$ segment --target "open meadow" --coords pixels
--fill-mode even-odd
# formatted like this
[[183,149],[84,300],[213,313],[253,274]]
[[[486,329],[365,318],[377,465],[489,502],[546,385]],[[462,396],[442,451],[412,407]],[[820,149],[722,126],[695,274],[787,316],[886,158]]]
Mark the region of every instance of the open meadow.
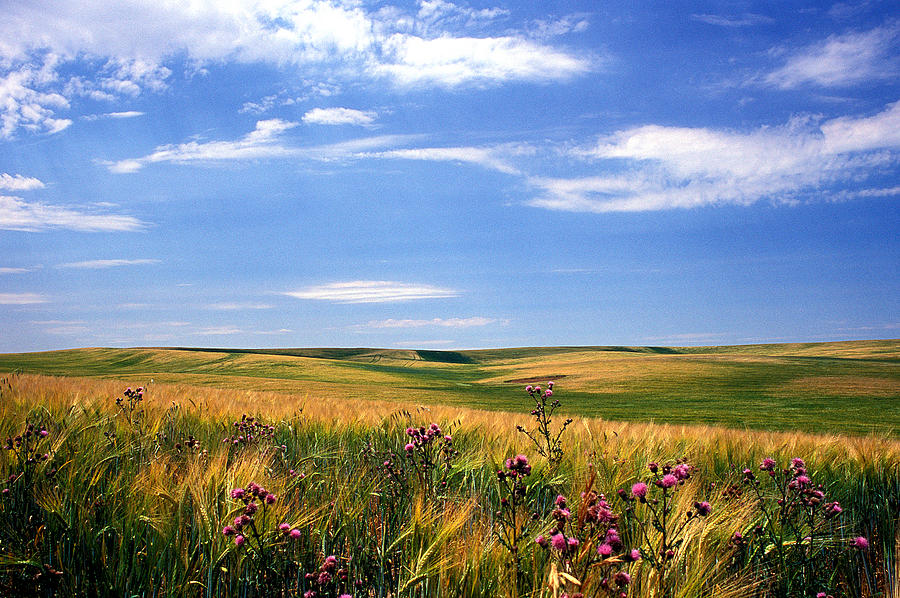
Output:
[[92,349],[0,356],[0,440],[4,439],[0,535],[0,595],[7,596],[633,596],[900,596],[900,442],[897,438],[897,342],[689,349],[553,348],[446,353],[357,350],[303,350],[275,352]]

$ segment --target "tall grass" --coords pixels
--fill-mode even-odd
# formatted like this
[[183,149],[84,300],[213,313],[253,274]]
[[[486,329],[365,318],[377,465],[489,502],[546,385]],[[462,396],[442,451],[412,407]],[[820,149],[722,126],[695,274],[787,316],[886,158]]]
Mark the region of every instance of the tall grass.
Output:
[[[37,445],[47,459],[24,467],[13,451],[2,451],[0,471],[10,490],[0,501],[0,596],[218,596],[299,595],[315,590],[319,596],[553,596],[550,554],[528,537],[516,571],[497,534],[500,502],[496,473],[506,458],[523,452],[532,462],[529,512],[538,513],[534,530],[549,526],[553,498],[562,493],[575,503],[593,470],[597,476],[592,486],[613,502],[617,491],[647,477],[646,463],[687,458],[696,470],[673,504],[673,517],[683,516],[697,499],[709,499],[713,511],[703,523],[688,527],[668,575],[667,596],[777,596],[777,584],[751,566],[739,564],[731,539],[735,532],[745,533],[759,523],[759,513],[749,495],[726,500],[721,490],[740,482],[742,467],[755,468],[765,456],[784,462],[803,456],[814,480],[845,507],[829,540],[841,548],[827,592],[837,596],[898,596],[898,514],[900,510],[900,442],[891,438],[826,436],[613,422],[591,419],[575,420],[562,439],[564,452],[560,464],[549,464],[534,452],[515,425],[528,425],[529,398],[523,391],[522,414],[364,400],[317,400],[314,387],[299,395],[150,384],[140,405],[143,417],[128,417],[114,402],[125,386],[147,380],[108,381],[19,374],[0,379],[0,440],[18,435],[29,422],[49,432]],[[457,452],[445,493],[418,483],[404,449],[407,426],[433,423],[450,433]],[[278,498],[257,515],[263,544],[240,547],[222,531],[244,508],[228,492],[257,482]],[[222,443],[244,413],[275,427],[273,437],[248,444]],[[661,596],[656,570],[643,558],[627,566],[631,576],[630,596]],[[346,580],[314,581],[331,554]],[[851,538],[868,537],[869,551],[849,550]],[[296,539],[277,530],[281,522],[299,531]],[[582,580],[584,587],[599,592],[599,580]],[[399,473],[390,476],[384,462],[393,460]],[[557,395],[565,402],[564,384]],[[199,446],[186,446],[192,436]]]

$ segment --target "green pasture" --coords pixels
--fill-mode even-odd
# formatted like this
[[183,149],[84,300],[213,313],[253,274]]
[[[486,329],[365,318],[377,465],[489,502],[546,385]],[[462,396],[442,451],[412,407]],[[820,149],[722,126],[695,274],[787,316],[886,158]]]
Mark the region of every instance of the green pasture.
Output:
[[528,406],[524,385],[554,380],[568,414],[622,421],[649,421],[678,424],[709,424],[738,428],[806,431],[811,433],[900,436],[900,340],[704,347],[552,347],[457,351],[414,351],[359,348],[254,350],[177,348],[85,349],[0,355],[0,372],[16,371],[41,374],[122,379],[138,385],[154,381],[218,387],[300,393],[312,398],[367,398],[465,406],[479,409],[521,411]]

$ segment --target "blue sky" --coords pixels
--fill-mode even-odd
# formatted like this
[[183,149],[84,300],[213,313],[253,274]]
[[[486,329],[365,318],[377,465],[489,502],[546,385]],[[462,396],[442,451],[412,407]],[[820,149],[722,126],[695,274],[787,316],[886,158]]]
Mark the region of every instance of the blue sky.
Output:
[[0,352],[87,346],[200,346],[245,347],[362,346],[441,349],[570,344],[681,345],[892,338],[900,337],[900,239],[900,10],[894,2],[531,2],[204,0],[176,3],[114,0],[6,1],[0,41]]

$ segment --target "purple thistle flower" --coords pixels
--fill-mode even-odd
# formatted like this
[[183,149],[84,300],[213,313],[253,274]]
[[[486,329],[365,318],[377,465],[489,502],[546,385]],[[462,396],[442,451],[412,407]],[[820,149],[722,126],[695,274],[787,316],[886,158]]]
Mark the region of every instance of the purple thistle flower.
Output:
[[284,534],[288,534],[290,530],[290,525],[286,523],[283,523],[279,524],[278,529],[284,533]]
[[661,486],[664,488],[671,488],[677,485],[678,479],[672,474],[666,474],[660,481]]
[[683,463],[676,466],[673,472],[675,477],[679,480],[683,480],[688,478],[690,474],[690,466]]
[[531,393],[533,389],[534,388],[530,385],[529,385],[525,387],[526,392]]
[[614,581],[618,587],[625,587],[632,581],[628,573],[624,571],[618,571],[614,577]]
[[597,551],[600,556],[604,558],[610,557],[613,553],[613,549],[611,545],[607,543],[603,543],[598,547]]
[[565,551],[568,545],[565,537],[561,534],[557,533],[551,537],[551,543],[553,547],[557,550],[561,552]]
[[289,534],[291,538],[295,540],[300,538],[302,534],[301,534],[300,530],[295,528],[291,530]]
[[648,489],[647,485],[643,482],[639,482],[632,485],[631,492],[634,497],[639,499],[643,499],[646,497]]
[[711,511],[710,504],[706,501],[701,502],[695,502],[695,505],[694,505],[698,515],[703,516],[707,516]]
[[412,452],[415,448],[415,445],[412,443],[407,443],[405,446],[405,450],[408,452]]
[[247,504],[245,508],[245,512],[247,515],[251,515],[255,514],[258,509],[258,505],[253,502],[251,502]]
[[242,488],[237,488],[232,490],[230,494],[232,499],[240,499],[244,498],[245,492],[246,491]]
[[867,550],[869,547],[869,543],[868,539],[862,536],[858,536],[851,542],[851,546],[860,550],[863,551]]
[[245,543],[246,539],[243,535],[236,535],[234,539],[234,543],[239,547],[243,545]]
[[268,505],[274,504],[277,500],[277,496],[271,493],[268,493],[265,497],[265,503]]
[[535,540],[536,543],[540,546],[545,549],[548,548],[549,544],[548,540],[542,535],[539,535]]
[[635,562],[639,560],[640,560],[641,556],[640,551],[637,549],[632,549],[628,554],[626,560],[627,560]]
[[774,459],[767,457],[760,463],[759,469],[763,471],[774,471],[776,466],[776,462]]
[[222,530],[223,535],[228,536],[229,536],[235,533],[235,529],[231,526],[230,525],[226,525]]

